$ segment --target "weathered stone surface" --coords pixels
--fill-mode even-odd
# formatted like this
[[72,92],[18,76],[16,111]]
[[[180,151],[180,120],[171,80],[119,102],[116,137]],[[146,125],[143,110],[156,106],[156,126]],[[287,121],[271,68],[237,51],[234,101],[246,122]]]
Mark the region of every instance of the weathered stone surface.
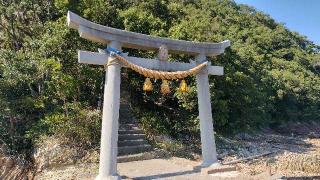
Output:
[[[200,71],[196,76],[197,87],[198,103],[198,107],[200,123],[200,129],[202,153],[203,158],[203,162],[202,166],[209,166],[217,162],[217,157],[215,140],[214,136],[212,112],[210,96],[209,81],[208,76],[208,72],[204,71]],[[196,58],[197,63],[199,64],[205,61],[206,61],[206,57],[203,53],[202,55],[198,55]]]
[[[104,91],[103,107],[102,118],[101,143],[100,150],[99,173],[96,179],[100,180],[113,177],[113,176],[117,177],[117,155],[118,149],[117,145],[118,137],[119,117],[120,97],[121,67],[118,63],[114,63],[107,66]],[[121,43],[114,41],[107,46],[116,49],[121,50]]]
[[70,28],[76,29],[80,32],[80,37],[97,42],[106,44],[112,41],[117,41],[121,43],[123,47],[129,48],[149,50],[158,50],[160,46],[165,45],[171,53],[178,53],[195,55],[200,54],[204,54],[208,56],[213,56],[221,54],[224,52],[225,48],[230,46],[230,41],[228,40],[218,43],[200,42],[196,42],[180,40],[173,40],[173,39],[157,37],[128,31],[122,30],[100,25],[89,21],[81,17],[76,14],[69,11],[68,14],[67,21]]
[[236,167],[234,166],[224,165],[221,165],[217,166],[203,168],[201,169],[201,173],[208,174],[221,173],[223,172],[236,171]]

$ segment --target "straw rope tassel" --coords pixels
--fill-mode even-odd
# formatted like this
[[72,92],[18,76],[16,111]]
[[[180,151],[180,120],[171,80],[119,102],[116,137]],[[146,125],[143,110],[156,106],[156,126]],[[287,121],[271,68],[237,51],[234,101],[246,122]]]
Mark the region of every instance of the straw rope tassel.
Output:
[[143,86],[143,90],[147,92],[150,91],[154,90],[153,89],[153,86],[151,80],[150,82],[150,78],[146,78]]
[[188,91],[187,82],[186,84],[185,80],[182,80],[180,84],[179,91],[182,93],[186,93]]
[[161,89],[161,93],[164,95],[166,95],[170,93],[170,89],[168,80],[162,80]]

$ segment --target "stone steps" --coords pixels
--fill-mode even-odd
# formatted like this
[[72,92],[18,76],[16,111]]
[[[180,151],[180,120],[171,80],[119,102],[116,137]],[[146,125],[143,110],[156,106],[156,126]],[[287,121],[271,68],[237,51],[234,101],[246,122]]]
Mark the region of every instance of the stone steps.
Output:
[[121,98],[119,115],[119,119],[118,142],[118,155],[117,162],[124,162],[135,161],[139,160],[148,159],[152,157],[152,146],[148,142],[145,135],[143,130],[138,127],[136,119],[132,116],[130,104],[129,105],[130,99],[128,99],[130,96],[129,92],[124,88],[127,86],[120,86],[124,89],[121,90]]
[[143,131],[143,130],[139,129],[136,124],[129,123],[127,124],[120,124],[118,133],[118,162],[125,162],[141,160],[145,159],[147,157],[143,154],[152,150],[152,146],[150,145],[149,144]]
[[142,145],[128,146],[118,147],[118,155],[123,155],[134,154],[148,151],[152,150],[152,146],[148,144],[146,144]]
[[133,161],[146,160],[152,159],[156,156],[154,155],[150,152],[142,152],[144,153],[133,154],[118,156],[117,158],[117,162],[120,163],[129,162]]
[[127,130],[121,129],[117,132],[119,132],[119,134],[142,134],[145,132],[143,130],[137,129],[133,129]]
[[118,137],[118,141],[131,140],[145,139],[145,134],[119,134]]
[[137,140],[126,140],[118,141],[118,147],[130,146],[143,145],[147,145],[148,143],[149,142],[143,139],[139,139]]
[[130,123],[126,123],[124,124],[120,124],[119,129],[120,130],[141,130],[136,126],[138,125]]

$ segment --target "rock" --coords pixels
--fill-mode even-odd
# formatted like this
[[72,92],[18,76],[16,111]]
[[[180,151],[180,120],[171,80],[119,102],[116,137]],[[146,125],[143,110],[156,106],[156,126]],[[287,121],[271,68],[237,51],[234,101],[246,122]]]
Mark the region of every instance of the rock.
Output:
[[4,166],[6,166],[8,168],[12,168],[13,167],[15,163],[13,159],[9,158],[6,158],[6,160]]
[[173,143],[175,141],[168,136],[162,135],[158,135],[160,136],[156,136],[155,139],[156,141],[169,143]]
[[218,165],[220,166],[216,166],[204,168],[201,169],[201,173],[204,174],[209,174],[220,173],[225,172],[236,171],[236,167],[235,166],[225,165]]
[[254,138],[252,136],[247,133],[242,132],[244,133],[239,133],[236,135],[235,136],[236,139],[241,140],[251,140]]
[[5,164],[6,160],[6,159],[7,158],[3,157],[1,158],[0,159],[0,165]]
[[308,134],[308,137],[311,139],[320,138],[320,134],[319,133],[311,132]]

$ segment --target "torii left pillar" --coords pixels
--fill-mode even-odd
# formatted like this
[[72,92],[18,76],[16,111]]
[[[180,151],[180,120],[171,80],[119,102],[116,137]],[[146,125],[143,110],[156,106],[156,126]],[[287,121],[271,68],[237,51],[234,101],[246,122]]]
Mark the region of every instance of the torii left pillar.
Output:
[[[120,97],[121,69],[121,64],[115,62],[111,63],[106,67],[106,72],[104,90],[103,112],[102,119],[101,142],[100,152],[99,173],[95,180],[110,180],[121,179],[117,172],[117,144],[118,138],[119,116]],[[113,41],[107,46],[117,49],[121,51],[121,43]],[[112,62],[113,57],[109,56],[108,62]]]

